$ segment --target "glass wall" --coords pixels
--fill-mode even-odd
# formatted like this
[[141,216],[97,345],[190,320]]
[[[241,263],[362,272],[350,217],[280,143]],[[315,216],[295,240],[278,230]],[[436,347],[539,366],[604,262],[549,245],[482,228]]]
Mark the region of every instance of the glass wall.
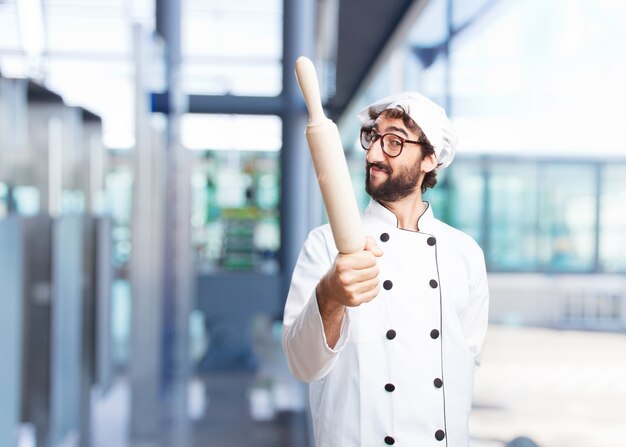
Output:
[[130,151],[122,150],[111,151],[110,168],[105,178],[105,191],[106,209],[110,211],[111,223],[112,262],[114,270],[114,278],[111,294],[111,328],[112,360],[117,370],[122,371],[128,366],[130,351],[132,296],[130,282],[130,263],[132,252],[133,180],[133,155]]
[[0,219],[4,218],[8,213],[9,204],[8,189],[7,185],[4,183],[0,182]]
[[600,268],[607,272],[626,272],[626,256],[624,255],[626,244],[626,165],[606,165],[602,172],[600,202],[599,245]]
[[183,50],[182,85],[186,93],[193,94],[271,96],[278,95],[282,88],[282,42],[281,38],[282,24],[282,0],[237,0],[225,2],[208,2],[200,0],[183,0]]
[[105,179],[106,185],[106,195],[107,207],[110,211],[113,223],[112,235],[113,245],[113,262],[117,272],[116,277],[128,278],[128,264],[131,254],[131,241],[132,209],[133,171],[131,154],[124,151],[112,152],[111,162],[112,166]]
[[433,190],[425,193],[425,200],[430,200],[431,193],[434,197],[433,208],[439,218],[458,228],[462,228],[480,243],[484,238],[483,230],[484,222],[485,203],[483,199],[486,179],[483,174],[481,161],[467,160],[458,164],[454,170],[444,171],[438,174],[438,183]]
[[276,258],[280,243],[280,234],[278,210],[279,200],[279,165],[278,154],[274,152],[239,152],[207,151],[199,155],[192,180],[193,196],[192,226],[193,230],[193,244],[196,263],[201,270],[257,270],[269,273],[277,270]]
[[280,171],[279,150],[282,144],[280,118],[273,116],[220,115],[196,115],[184,115],[182,123],[182,140],[185,147],[196,150],[197,155],[192,180],[192,211],[191,220],[195,264],[203,272],[228,271],[255,271],[274,274],[278,269],[277,253],[280,247],[280,226],[279,211],[280,189]]
[[[432,206],[437,218],[472,236],[484,250],[488,269],[497,272],[605,273],[626,272],[626,231],[626,163],[610,164],[599,161],[548,161],[538,158],[515,159],[495,156],[467,157],[460,155],[449,168],[439,172],[437,185],[423,195]],[[364,189],[364,163],[359,152],[351,155],[349,164],[359,205],[363,210],[370,200]]]
[[596,207],[597,197],[595,185],[595,172],[593,164],[575,165],[561,163],[541,165],[541,186],[538,211],[538,233],[539,243],[538,260],[543,269],[550,271],[567,271],[580,272],[596,270],[595,261]]
[[516,271],[531,271],[539,268],[538,259],[538,239],[537,235],[538,217],[539,177],[538,164],[527,161],[515,162],[495,161],[489,164],[488,177],[488,213],[486,217],[489,226],[488,231],[489,236],[485,251],[491,268]]

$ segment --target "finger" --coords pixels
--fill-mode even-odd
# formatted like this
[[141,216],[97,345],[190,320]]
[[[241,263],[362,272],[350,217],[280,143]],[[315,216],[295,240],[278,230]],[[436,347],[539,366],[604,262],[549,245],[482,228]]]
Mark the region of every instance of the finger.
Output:
[[357,306],[363,302],[371,301],[379,292],[379,282],[378,278],[373,278],[373,279],[356,284],[351,285],[345,289],[345,296],[348,306]]
[[379,284],[379,280],[378,276],[377,276],[370,279],[362,281],[358,283],[354,284],[353,288],[355,296],[366,294],[376,289]]
[[380,271],[379,267],[377,265],[373,265],[373,266],[355,271],[355,275],[354,280],[355,283],[365,282],[375,278],[378,278]]
[[379,257],[383,255],[383,251],[382,250],[377,244],[374,238],[370,235],[366,236],[366,242],[364,250],[367,251],[371,252],[373,254],[377,257]]
[[338,267],[336,271],[338,278],[342,284],[346,285],[352,285],[378,277],[380,271],[378,265],[374,264],[373,266],[367,267],[356,269],[358,268],[346,268]]
[[363,294],[359,295],[358,299],[359,303],[358,305],[369,302],[375,299],[378,295],[380,290],[380,286],[376,286],[375,288],[363,293]]
[[338,255],[337,260],[337,265],[339,269],[343,271],[348,270],[358,270],[370,268],[376,264],[376,258],[371,251],[363,251],[347,255]]

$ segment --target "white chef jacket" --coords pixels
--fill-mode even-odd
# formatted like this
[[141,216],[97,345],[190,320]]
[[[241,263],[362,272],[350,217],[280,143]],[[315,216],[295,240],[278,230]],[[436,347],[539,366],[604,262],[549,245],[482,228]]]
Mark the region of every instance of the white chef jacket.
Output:
[[382,286],[379,295],[372,301],[353,308],[346,308],[338,341],[333,349],[327,344],[315,294],[316,285],[332,264],[337,253],[329,225],[318,227],[311,232],[298,258],[285,308],[282,341],[290,369],[297,378],[310,383],[310,402],[316,441],[319,447],[383,446],[388,445],[419,447],[434,446],[462,447],[469,444],[468,422],[471,405],[474,371],[479,362],[487,326],[488,294],[484,257],[481,249],[470,237],[436,219],[428,203],[418,222],[418,231],[398,229],[396,215],[375,201],[371,201],[362,217],[365,233],[375,237],[384,254],[377,259]]

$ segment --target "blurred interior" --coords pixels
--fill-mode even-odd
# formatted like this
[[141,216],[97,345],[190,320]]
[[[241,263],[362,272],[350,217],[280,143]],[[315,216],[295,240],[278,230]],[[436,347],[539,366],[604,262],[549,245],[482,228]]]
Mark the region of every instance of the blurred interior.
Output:
[[280,345],[282,311],[293,266],[308,231],[327,220],[303,135],[308,116],[293,73],[294,59],[303,54],[315,61],[326,112],[338,123],[358,202],[363,209],[369,200],[364,190],[364,154],[358,143],[358,109],[395,91],[418,90],[446,108],[461,139],[455,163],[439,174],[437,187],[425,194],[438,218],[472,235],[485,251],[491,292],[490,327],[481,367],[477,370],[471,426],[471,447],[622,447],[626,434],[626,147],[620,132],[626,119],[626,6],[618,0],[139,0],[0,0],[0,397],[0,447],[189,447],[219,445],[250,447],[313,447],[306,386],[290,376]]

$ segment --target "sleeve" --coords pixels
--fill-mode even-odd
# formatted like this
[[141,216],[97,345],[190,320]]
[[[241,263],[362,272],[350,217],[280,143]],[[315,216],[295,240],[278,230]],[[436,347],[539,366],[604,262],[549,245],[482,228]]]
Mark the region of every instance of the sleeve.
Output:
[[327,250],[325,238],[322,230],[318,228],[310,233],[300,254],[295,267],[285,307],[283,322],[282,344],[290,370],[295,377],[306,382],[316,381],[326,376],[333,368],[346,344],[349,331],[349,315],[347,310],[344,314],[339,339],[334,349],[329,347],[327,343],[315,293],[315,289],[319,281],[331,266],[331,260]]
[[488,324],[489,294],[486,269],[484,255],[481,249],[476,245],[471,259],[469,263],[469,302],[461,318],[461,324],[465,333],[470,351],[474,356],[476,368],[480,365],[483,348]]

